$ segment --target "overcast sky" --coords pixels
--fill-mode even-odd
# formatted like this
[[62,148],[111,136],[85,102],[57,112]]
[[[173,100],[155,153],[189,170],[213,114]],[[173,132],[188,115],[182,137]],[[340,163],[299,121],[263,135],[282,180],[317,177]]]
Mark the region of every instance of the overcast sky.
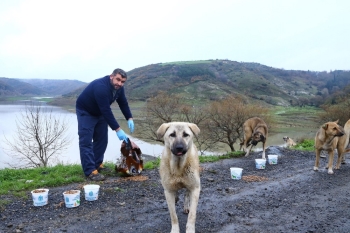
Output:
[[350,70],[350,0],[335,1],[314,0],[211,0],[174,0],[170,1],[160,0],[121,1],[87,0],[0,0],[0,77],[17,78],[74,79],[88,82],[111,73],[116,68],[121,68],[127,71],[154,63],[216,59],[227,59],[241,62],[256,62],[265,65],[288,70],[310,70],[315,71]]

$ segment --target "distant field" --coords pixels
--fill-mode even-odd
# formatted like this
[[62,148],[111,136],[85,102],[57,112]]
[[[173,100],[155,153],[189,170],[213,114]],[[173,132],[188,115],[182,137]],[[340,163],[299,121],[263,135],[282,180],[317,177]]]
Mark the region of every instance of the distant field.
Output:
[[318,128],[320,124],[318,116],[323,110],[319,108],[311,107],[275,107],[271,110],[274,117],[275,122],[275,127],[273,127],[272,131],[277,133],[282,132],[299,130],[303,131],[312,128]]

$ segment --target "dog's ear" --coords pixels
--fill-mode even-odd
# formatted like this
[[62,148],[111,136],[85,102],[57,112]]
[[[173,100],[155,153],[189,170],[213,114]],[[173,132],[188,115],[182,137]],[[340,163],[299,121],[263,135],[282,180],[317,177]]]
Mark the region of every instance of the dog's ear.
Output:
[[326,123],[322,125],[322,128],[325,130],[327,130],[328,126],[328,123]]
[[196,135],[197,137],[200,132],[200,130],[196,124],[192,123],[188,123],[188,126],[195,135]]
[[168,123],[163,123],[158,129],[156,133],[158,139],[162,139],[165,133],[169,127],[171,125]]
[[339,119],[334,122],[334,123],[338,124],[339,120]]

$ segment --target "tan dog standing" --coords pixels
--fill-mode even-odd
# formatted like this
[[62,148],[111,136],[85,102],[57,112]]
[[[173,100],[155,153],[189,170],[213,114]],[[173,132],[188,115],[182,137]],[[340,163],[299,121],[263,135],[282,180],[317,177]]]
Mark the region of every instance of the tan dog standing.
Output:
[[157,136],[159,139],[163,138],[165,145],[162,154],[159,171],[171,219],[172,228],[171,229],[171,233],[179,233],[180,231],[178,219],[176,212],[175,201],[176,203],[178,190],[185,188],[186,190],[184,204],[184,212],[189,214],[187,219],[186,230],[187,233],[195,233],[195,228],[196,214],[200,191],[199,160],[197,148],[193,142],[194,135],[198,135],[200,131],[196,124],[184,122],[171,122],[162,124],[157,131]]
[[245,156],[247,157],[249,154],[252,147],[257,145],[258,142],[262,142],[263,146],[263,150],[262,157],[263,159],[267,159],[265,157],[266,142],[268,134],[268,129],[267,125],[262,119],[257,117],[252,117],[254,118],[250,118],[243,123],[244,136],[244,140],[241,144],[242,147],[243,145],[243,149],[246,153]]
[[335,169],[340,169],[340,164],[344,159],[344,154],[350,151],[350,149],[345,149],[349,143],[350,127],[350,120],[347,121],[344,128],[338,125],[338,120],[334,122],[328,122],[322,125],[316,134],[315,139],[315,149],[316,157],[314,169],[316,171],[318,171],[320,155],[321,151],[323,150],[327,151],[329,156],[328,160],[328,164],[326,168],[328,168],[328,174],[333,174],[333,168],[334,150],[337,149],[338,155],[337,163]]

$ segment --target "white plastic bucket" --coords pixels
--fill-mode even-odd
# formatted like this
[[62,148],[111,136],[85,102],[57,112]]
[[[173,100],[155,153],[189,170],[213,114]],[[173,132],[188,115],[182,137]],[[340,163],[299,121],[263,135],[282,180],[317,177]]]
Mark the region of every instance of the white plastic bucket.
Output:
[[265,169],[266,163],[266,159],[255,159],[256,168],[259,169]]
[[277,164],[278,160],[278,155],[268,155],[268,160],[269,164]]
[[235,180],[240,180],[242,176],[242,170],[244,169],[236,167],[231,167],[230,170],[231,174],[231,178]]
[[80,204],[80,190],[68,190],[70,191],[66,191],[63,193],[64,197],[65,204],[67,208],[69,208],[78,207]]
[[36,190],[32,190],[31,192],[34,206],[43,206],[47,204],[48,204],[48,195],[49,189],[34,189]]
[[94,201],[98,199],[99,190],[100,186],[98,185],[86,185],[84,186],[85,200],[90,201]]

